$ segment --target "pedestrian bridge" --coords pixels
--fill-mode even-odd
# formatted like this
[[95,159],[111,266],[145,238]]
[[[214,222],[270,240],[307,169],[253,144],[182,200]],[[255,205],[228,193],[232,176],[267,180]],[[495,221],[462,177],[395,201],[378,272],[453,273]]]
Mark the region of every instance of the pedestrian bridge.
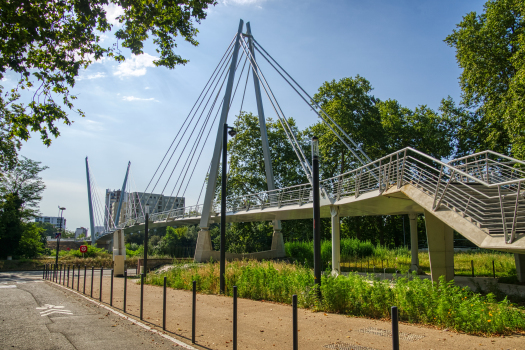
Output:
[[[424,214],[426,218],[429,249],[433,273],[453,277],[453,229],[481,248],[525,254],[525,201],[521,184],[525,179],[525,172],[520,169],[524,162],[490,151],[481,152],[445,163],[411,148],[406,148],[359,168],[335,177],[321,181],[321,216],[332,219],[334,247],[338,247],[339,231],[339,216],[390,215],[411,214],[411,230],[415,229],[415,214]],[[238,222],[288,220],[312,218],[312,187],[309,183],[275,190],[227,198],[226,222]],[[177,210],[167,211],[151,215],[149,227],[158,227],[200,223],[203,205],[196,205]],[[209,237],[201,229],[195,259],[202,262],[219,253],[212,250]],[[276,257],[283,254],[282,234],[275,232],[271,251],[249,254],[245,257]],[[144,223],[144,216],[123,222],[119,227],[127,232],[137,231]],[[211,222],[220,222],[220,208],[214,204],[210,218]],[[112,235],[106,235],[99,238],[101,243]],[[334,269],[338,269],[338,256],[334,264]]]

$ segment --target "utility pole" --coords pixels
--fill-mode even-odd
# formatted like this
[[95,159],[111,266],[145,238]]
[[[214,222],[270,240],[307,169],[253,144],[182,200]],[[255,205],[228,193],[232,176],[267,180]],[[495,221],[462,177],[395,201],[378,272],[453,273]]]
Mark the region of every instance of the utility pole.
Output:
[[228,134],[232,137],[236,135],[236,131],[231,127],[224,123],[222,149],[222,154],[221,197],[221,218],[220,227],[221,231],[220,242],[220,293],[224,295],[225,289],[225,259],[226,239],[225,235],[226,227],[226,208],[227,186],[227,148]]
[[61,214],[59,226],[59,232],[56,238],[57,240],[56,253],[55,266],[58,267],[59,246],[62,230],[63,214],[63,210],[65,210],[67,208],[58,206],[58,207],[61,212]]
[[320,296],[321,279],[321,252],[320,219],[320,196],[319,173],[319,148],[318,139],[315,135],[312,139],[312,159],[313,181],[313,235],[314,257],[314,271],[315,285],[317,288],[318,295]]
[[148,246],[148,242],[149,230],[148,226],[149,222],[149,214],[150,213],[146,212],[145,219],[145,227],[144,246],[144,256],[143,263],[144,273],[147,273],[147,264]]

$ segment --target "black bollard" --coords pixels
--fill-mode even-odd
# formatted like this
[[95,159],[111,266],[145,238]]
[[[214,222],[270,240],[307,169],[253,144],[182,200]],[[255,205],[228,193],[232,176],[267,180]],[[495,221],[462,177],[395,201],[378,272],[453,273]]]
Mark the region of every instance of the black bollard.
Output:
[[140,320],[144,319],[143,318],[143,301],[144,283],[144,273],[142,273],[141,276],[141,284],[140,301]]
[[124,294],[123,307],[123,311],[126,312],[126,306],[127,288],[127,270],[125,270],[124,275]]
[[101,303],[102,299],[102,290],[103,274],[103,266],[100,270],[100,281],[99,296],[99,300]]
[[292,297],[292,308],[293,316],[292,314],[293,320],[292,318],[293,326],[293,350],[298,350],[298,333],[297,304],[297,295],[294,294]]
[[492,263],[493,269],[493,277],[496,278],[495,269],[495,263],[493,259]]
[[192,296],[192,344],[196,343],[195,342],[195,338],[196,318],[196,281],[193,281],[192,286],[193,284],[192,293],[193,293]]
[[94,274],[94,266],[92,266],[91,282],[91,287],[90,296],[92,299],[93,295],[93,290]]
[[68,265],[67,268],[67,285],[65,286],[69,287],[69,283],[70,269],[70,265]]
[[114,270],[111,270],[111,282],[110,286],[111,284],[110,291],[110,306],[112,306],[113,296],[113,290]]
[[63,268],[63,274],[62,281],[62,285],[65,285],[66,281],[66,266],[64,263]]
[[77,277],[77,293],[79,290],[80,274],[80,265],[78,266]]
[[43,268],[43,279],[45,279],[46,271],[46,265],[44,265]]
[[84,273],[83,288],[83,293],[85,296],[86,281],[86,277],[87,265],[85,265],[84,269]]
[[391,309],[392,328],[392,332],[393,350],[399,350],[399,338],[398,317],[398,309],[396,306],[392,306]]
[[61,284],[62,270],[62,265],[59,265],[59,272],[58,283]]
[[72,278],[71,289],[74,289],[74,285],[75,273],[75,265],[72,265]]
[[472,277],[474,277],[475,276],[474,271],[474,264],[472,259],[471,261],[471,265],[472,273]]
[[163,285],[163,330],[166,330],[166,292],[167,278],[168,277],[164,276]]
[[237,350],[237,286],[233,286],[233,350]]

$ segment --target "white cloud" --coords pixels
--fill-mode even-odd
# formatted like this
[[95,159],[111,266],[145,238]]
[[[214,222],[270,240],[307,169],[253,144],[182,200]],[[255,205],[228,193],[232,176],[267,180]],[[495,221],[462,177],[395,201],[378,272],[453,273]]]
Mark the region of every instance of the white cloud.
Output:
[[123,8],[119,6],[112,3],[110,3],[106,8],[106,16],[109,23],[113,25],[118,27],[122,25],[118,21],[117,17],[122,15],[125,13],[124,12]]
[[133,96],[123,96],[123,100],[128,101],[145,101],[160,102],[154,98],[141,98]]
[[150,87],[145,87],[146,90],[151,89]]
[[157,57],[145,53],[141,55],[131,55],[131,58],[118,65],[116,70],[113,74],[117,76],[123,77],[128,76],[141,76],[146,74],[146,67],[155,67],[153,62]]
[[97,72],[99,73],[92,74],[82,75],[77,78],[77,80],[88,80],[102,78],[106,77],[106,74],[102,72]]

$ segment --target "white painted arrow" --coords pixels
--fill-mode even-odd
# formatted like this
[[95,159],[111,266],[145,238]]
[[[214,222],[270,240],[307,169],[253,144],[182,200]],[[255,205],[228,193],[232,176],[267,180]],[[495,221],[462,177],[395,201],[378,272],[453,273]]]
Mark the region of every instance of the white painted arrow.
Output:
[[47,316],[53,314],[65,314],[72,315],[73,313],[69,310],[64,310],[65,306],[54,305],[48,304],[46,304],[42,307],[38,307],[35,309],[41,310],[45,310],[40,312],[41,316]]

